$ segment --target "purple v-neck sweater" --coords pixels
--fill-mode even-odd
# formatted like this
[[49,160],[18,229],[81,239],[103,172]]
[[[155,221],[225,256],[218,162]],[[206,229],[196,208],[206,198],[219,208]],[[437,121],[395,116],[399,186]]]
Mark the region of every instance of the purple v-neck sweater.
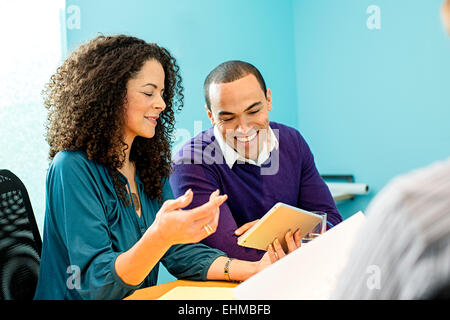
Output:
[[187,189],[191,188],[194,194],[193,201],[186,209],[198,206],[208,201],[210,194],[219,188],[221,194],[228,194],[228,200],[220,208],[219,224],[216,232],[202,241],[207,245],[219,249],[227,253],[229,257],[252,261],[260,260],[264,251],[237,246],[237,236],[233,235],[236,229],[246,223],[262,217],[278,201],[310,211],[326,211],[328,223],[335,225],[343,220],[337,209],[335,203],[327,186],[316,169],[313,156],[306,142],[296,129],[274,122],[270,122],[270,126],[279,140],[279,148],[272,151],[269,159],[260,167],[247,163],[235,163],[231,169],[227,165],[211,128],[201,133],[183,146],[173,159],[173,171],[170,182],[175,198],[185,193]]

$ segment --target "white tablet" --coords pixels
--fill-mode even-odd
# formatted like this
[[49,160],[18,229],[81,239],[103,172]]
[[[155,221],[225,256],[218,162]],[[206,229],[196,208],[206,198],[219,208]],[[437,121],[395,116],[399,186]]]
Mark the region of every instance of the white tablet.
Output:
[[273,242],[275,238],[278,238],[284,250],[287,252],[287,245],[285,241],[285,235],[289,229],[294,232],[299,228],[301,238],[313,230],[322,220],[322,216],[279,202],[272,207],[256,224],[241,236],[238,241],[238,245],[263,250],[267,250],[269,244]]

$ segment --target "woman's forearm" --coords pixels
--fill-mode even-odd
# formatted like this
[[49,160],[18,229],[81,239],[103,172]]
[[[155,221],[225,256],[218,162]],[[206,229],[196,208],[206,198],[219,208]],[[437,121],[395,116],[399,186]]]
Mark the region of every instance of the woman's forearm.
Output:
[[[115,267],[117,275],[126,283],[130,285],[137,285],[141,283],[160,260],[171,246],[159,233],[156,226],[152,225],[146,232],[142,238],[131,248],[118,256],[115,262]],[[236,281],[243,281],[255,274],[258,270],[258,262],[253,262],[234,259],[229,263],[229,279]],[[208,280],[230,280],[225,277],[224,269],[228,258],[222,256],[213,261],[208,270],[207,277]]]
[[160,260],[171,246],[166,239],[160,236],[160,233],[155,224],[154,224],[147,229],[147,230],[140,240],[131,248],[118,256],[115,262],[115,269],[118,276],[126,283],[130,285],[137,285],[141,283]]
[[[229,270],[229,278],[234,281],[243,281],[247,279],[253,275],[258,272],[258,262],[253,262],[234,259],[229,263],[228,272]],[[222,256],[213,261],[208,271],[207,276],[207,280],[230,280],[225,277],[224,269],[228,258]]]

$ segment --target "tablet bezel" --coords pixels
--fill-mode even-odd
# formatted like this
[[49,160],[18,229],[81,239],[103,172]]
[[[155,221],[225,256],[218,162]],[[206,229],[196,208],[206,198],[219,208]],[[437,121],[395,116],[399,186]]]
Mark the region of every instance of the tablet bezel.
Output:
[[[289,229],[294,233],[298,228],[300,232],[301,239],[314,229],[322,220],[322,216],[313,213],[306,210],[291,206],[284,203],[278,202],[253,226],[238,238],[238,245],[245,247],[257,249],[266,251],[269,244],[273,242],[277,238],[285,251],[287,251],[287,245],[285,239],[285,235]],[[268,222],[272,225],[267,225]]]

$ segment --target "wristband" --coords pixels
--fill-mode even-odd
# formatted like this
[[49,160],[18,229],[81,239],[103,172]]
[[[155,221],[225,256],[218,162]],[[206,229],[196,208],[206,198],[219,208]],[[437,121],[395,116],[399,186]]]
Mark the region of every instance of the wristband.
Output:
[[224,272],[225,278],[227,281],[232,281],[229,274],[229,267],[232,260],[235,260],[232,258],[228,258],[228,259],[225,264],[224,268]]

